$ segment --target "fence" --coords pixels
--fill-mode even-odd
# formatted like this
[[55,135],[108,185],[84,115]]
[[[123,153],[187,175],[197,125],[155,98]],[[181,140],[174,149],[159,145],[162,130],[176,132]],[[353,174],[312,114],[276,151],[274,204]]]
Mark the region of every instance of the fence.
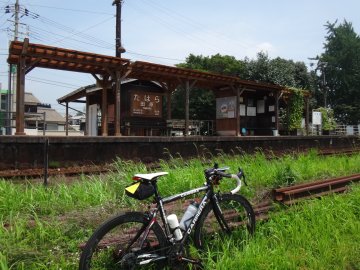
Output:
[[322,126],[313,126],[315,125],[310,126],[310,131],[309,129],[310,135],[334,135],[349,136],[356,135],[360,136],[360,124],[356,125],[337,125],[335,129],[334,130],[326,131],[322,130],[321,127]]

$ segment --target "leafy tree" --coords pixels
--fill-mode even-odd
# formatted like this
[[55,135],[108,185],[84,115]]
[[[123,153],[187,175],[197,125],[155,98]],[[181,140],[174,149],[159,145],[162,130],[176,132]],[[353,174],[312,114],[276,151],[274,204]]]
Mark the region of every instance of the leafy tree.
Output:
[[271,83],[277,84],[282,86],[291,87],[310,90],[313,84],[311,74],[307,70],[306,65],[302,62],[295,62],[292,60],[288,60],[278,57],[274,59],[269,59],[268,55],[264,52],[260,52],[255,60],[250,60],[246,59],[245,79]]
[[178,64],[177,66],[197,70],[211,72],[232,76],[240,76],[244,73],[245,65],[244,61],[238,60],[235,57],[226,55],[223,56],[219,54],[214,55],[209,57],[200,55],[201,56],[197,56],[190,54],[187,58],[185,63]]
[[334,109],[335,116],[339,122],[349,124],[355,124],[359,123],[360,117],[360,37],[355,32],[351,23],[346,21],[338,25],[337,22],[333,23],[327,23],[326,27],[327,31],[326,42],[324,46],[325,52],[317,57],[318,61],[318,70],[320,70],[320,87],[322,90],[325,106],[329,106]]

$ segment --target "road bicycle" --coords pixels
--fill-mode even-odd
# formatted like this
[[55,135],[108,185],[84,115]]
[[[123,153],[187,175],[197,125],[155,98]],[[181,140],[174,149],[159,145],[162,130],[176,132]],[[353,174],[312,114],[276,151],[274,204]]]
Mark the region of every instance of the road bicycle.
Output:
[[[202,268],[201,260],[190,257],[189,245],[195,246],[199,250],[206,250],[217,244],[229,235],[236,234],[236,237],[248,238],[255,231],[255,215],[252,207],[246,198],[236,193],[240,190],[242,183],[241,178],[246,185],[244,172],[240,168],[237,174],[224,173],[229,167],[219,168],[216,163],[213,168],[204,170],[206,182],[204,186],[171,196],[163,198],[159,194],[157,183],[160,177],[169,174],[165,172],[160,172],[145,174],[137,174],[133,177],[134,183],[126,188],[126,194],[138,200],[142,200],[151,197],[155,199],[146,212],[127,212],[111,218],[99,227],[88,240],[81,254],[79,266],[79,270],[96,269],[187,269],[185,267]],[[198,193],[205,193],[198,203],[192,202],[188,207],[179,224],[176,215],[168,213],[169,209],[165,210],[164,205],[186,198]],[[222,193],[216,189],[223,178],[230,178],[236,180],[236,187],[228,193]]]

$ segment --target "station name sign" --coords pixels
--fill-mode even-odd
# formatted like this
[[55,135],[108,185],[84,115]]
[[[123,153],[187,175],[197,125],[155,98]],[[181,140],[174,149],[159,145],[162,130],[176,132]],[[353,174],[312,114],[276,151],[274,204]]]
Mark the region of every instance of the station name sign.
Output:
[[130,93],[131,103],[131,116],[153,117],[162,117],[162,95],[161,93],[157,93],[140,91],[133,91]]

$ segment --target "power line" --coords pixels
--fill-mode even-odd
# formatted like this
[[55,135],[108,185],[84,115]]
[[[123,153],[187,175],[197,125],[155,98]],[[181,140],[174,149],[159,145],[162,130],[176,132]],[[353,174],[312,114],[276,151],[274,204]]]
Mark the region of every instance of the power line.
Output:
[[27,78],[40,81],[54,83],[60,84],[64,86],[76,87],[78,88],[81,86],[76,85],[63,82],[52,80],[40,78],[32,76],[28,76],[25,78]]
[[158,56],[144,54],[138,53],[131,51],[129,51],[125,52],[133,55],[145,56],[146,57],[155,58],[167,60],[178,61],[182,62],[186,60],[182,59],[171,58]]
[[181,35],[181,36],[186,38],[189,40],[193,41],[197,45],[201,44],[201,46],[206,47],[210,49],[215,53],[216,53],[223,50],[223,48],[221,48],[214,44],[211,44],[208,40],[204,39],[181,28],[181,26],[172,24],[160,17],[155,15],[155,14],[143,9],[143,8],[135,4],[135,2],[129,2],[131,3],[130,7],[138,11],[139,11],[147,16],[151,19],[155,21],[171,31]]
[[61,10],[76,12],[88,13],[93,14],[111,15],[115,15],[114,14],[105,12],[97,11],[85,10],[79,9],[61,8],[62,7],[48,6],[43,5],[29,4],[32,6],[36,7],[52,9]]
[[224,38],[231,42],[231,45],[235,43],[241,47],[245,49],[249,49],[251,46],[250,44],[245,42],[241,42],[241,43],[235,40],[234,41],[234,37],[230,37],[220,32],[215,31],[213,30],[209,30],[207,26],[201,23],[197,22],[191,18],[187,17],[176,11],[168,8],[168,7],[160,5],[159,3],[155,4],[148,0],[141,0],[141,1],[154,9],[155,9],[165,14],[170,18],[172,19],[177,18],[182,24],[186,24],[199,30],[211,36],[215,35],[224,39]]
[[[35,79],[31,79],[27,77],[26,76],[26,80],[27,80],[40,83],[44,84],[51,85],[55,86],[70,89],[68,88],[73,88],[68,85],[64,85],[63,83],[58,84],[60,83],[52,82],[48,82],[41,80]],[[76,88],[80,88],[80,86],[76,86]]]
[[89,30],[106,22],[110,20],[111,19],[113,19],[113,17],[109,18],[108,18],[100,22],[85,29],[77,32],[75,32],[68,36],[63,38],[64,39],[62,39],[55,41],[55,43],[63,40],[67,38],[70,38],[71,36],[83,34],[85,32]]

